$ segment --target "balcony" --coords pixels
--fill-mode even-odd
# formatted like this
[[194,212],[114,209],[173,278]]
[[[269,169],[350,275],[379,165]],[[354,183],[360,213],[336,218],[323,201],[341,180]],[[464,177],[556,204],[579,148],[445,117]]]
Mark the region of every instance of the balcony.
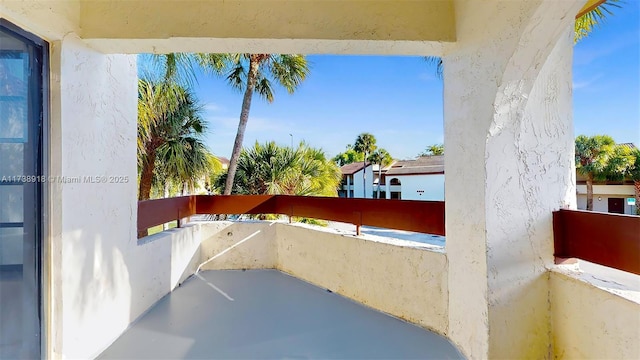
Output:
[[[193,196],[140,202],[139,230],[175,219],[181,219],[181,227],[138,239],[140,246],[171,244],[171,254],[166,254],[173,291],[163,297],[145,313],[117,340],[101,354],[101,358],[371,358],[461,358],[461,354],[447,337],[451,329],[449,288],[451,275],[446,252],[430,245],[282,221],[186,221],[186,217],[201,213],[279,213],[291,216],[308,216],[366,225],[444,234],[443,203],[433,202],[267,196]],[[636,340],[639,332],[632,314],[640,312],[640,288],[638,263],[630,253],[638,254],[637,234],[640,218],[562,210],[554,214],[557,262],[562,263],[573,257],[623,269],[627,272],[589,263],[585,274],[563,264],[549,270],[547,279],[550,290],[550,320],[556,352],[561,353],[571,344],[582,344],[581,352],[596,357],[609,357],[613,354],[632,357],[640,351]],[[603,235],[608,223],[615,226],[607,231],[611,251],[587,252],[580,245],[594,246],[593,240]],[[610,334],[596,342],[578,328],[584,328],[595,335],[603,333]],[[397,206],[386,212],[387,206]]]
[[[12,319],[0,318],[0,332],[25,339],[41,357],[82,359],[121,354],[106,349],[127,341],[122,332],[140,332],[135,324],[145,324],[158,334],[148,351],[170,342],[185,356],[203,345],[194,334],[166,332],[152,321],[160,311],[177,324],[199,325],[200,317],[175,318],[166,308],[182,302],[174,297],[204,283],[194,273],[206,278],[234,269],[255,269],[240,273],[245,279],[271,268],[321,288],[313,303],[341,296],[420,327],[425,340],[430,331],[446,337],[469,358],[640,358],[640,301],[632,296],[640,291],[606,275],[591,275],[554,262],[554,239],[556,261],[583,256],[612,267],[627,255],[625,275],[637,276],[638,217],[622,220],[631,240],[591,230],[578,233],[572,223],[613,229],[612,222],[559,219],[555,239],[552,213],[560,208],[576,208],[571,77],[574,17],[586,1],[316,1],[288,2],[261,1],[188,2],[193,6],[175,6],[169,1],[150,8],[146,2],[84,1],[0,1],[2,23],[10,21],[40,43],[51,42],[42,52],[51,56],[40,62],[45,87],[30,92],[42,106],[30,115],[44,118],[33,134],[34,156],[26,160],[48,177],[123,176],[130,182],[90,184],[71,182],[43,183],[41,206],[25,206],[26,214],[42,208],[42,229],[31,226],[40,239],[32,254],[31,302],[10,316],[28,316],[34,322],[17,330]],[[189,199],[137,204],[136,194],[137,67],[135,53],[199,52],[430,55],[443,57],[445,64],[443,114],[446,151],[446,225],[443,206],[417,209],[407,202],[343,203],[327,206],[333,199],[269,199],[245,201]],[[181,219],[180,228],[136,239],[138,229],[146,212],[156,212],[158,224],[200,213],[265,213],[324,218],[317,209],[358,227],[372,226],[447,234],[446,250],[354,233],[339,233],[303,225],[267,222],[190,223]],[[253,327],[267,326],[283,333],[300,329],[295,322],[277,328],[257,304],[246,308]],[[192,305],[225,317],[229,311],[213,301],[229,301],[208,284],[216,300],[202,298]],[[240,303],[243,291],[210,278],[209,282]],[[318,349],[323,339],[320,333],[308,349]],[[265,298],[278,295],[257,287]],[[310,338],[301,332],[299,346]],[[597,247],[585,253],[587,242]],[[397,225],[383,223],[393,216]]]

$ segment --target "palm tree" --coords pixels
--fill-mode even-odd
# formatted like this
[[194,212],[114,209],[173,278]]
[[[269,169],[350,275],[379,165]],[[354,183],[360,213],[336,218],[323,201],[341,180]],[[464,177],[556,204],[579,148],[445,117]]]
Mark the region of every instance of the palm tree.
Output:
[[332,160],[339,166],[342,166],[359,161],[363,161],[364,157],[364,154],[354,150],[353,145],[350,144],[346,146],[345,151],[336,155]]
[[393,158],[391,156],[385,149],[379,148],[372,153],[369,158],[370,162],[378,165],[378,180],[377,193],[376,198],[380,199],[380,187],[382,171],[382,168],[388,166],[393,162]]
[[139,80],[138,121],[138,162],[140,177],[138,200],[145,200],[150,198],[151,189],[153,184],[159,181],[153,178],[160,177],[170,181],[177,181],[192,185],[209,171],[211,164],[208,158],[209,152],[203,144],[201,138],[206,128],[200,113],[201,109],[198,105],[192,92],[177,84],[172,82],[144,80]]
[[[341,180],[341,173],[337,165],[327,158],[322,150],[312,148],[302,143],[295,149],[279,146],[274,141],[263,144],[255,143],[253,147],[243,149],[239,158],[236,179],[234,183],[234,193],[247,194],[275,194],[310,196],[337,196],[337,187]],[[219,181],[220,188],[227,181],[223,175]]]
[[244,92],[238,128],[228,170],[224,192],[225,196],[231,194],[239,157],[242,149],[242,144],[248,120],[252,98],[255,92],[269,102],[273,102],[274,98],[273,87],[273,82],[279,84],[292,94],[306,77],[309,71],[306,59],[303,55],[295,54],[276,55],[272,54],[232,54],[227,64],[226,73],[226,78],[231,86]]
[[420,153],[419,156],[433,156],[444,155],[444,145],[442,144],[435,144],[428,146],[425,151],[425,152]]
[[586,183],[587,189],[587,211],[593,211],[593,183],[595,179],[605,179],[607,172],[607,163],[613,154],[615,143],[613,139],[609,136],[603,135],[598,135],[590,137],[579,135],[575,141],[575,152],[576,170],[581,174],[587,177]]
[[354,150],[364,154],[363,161],[363,198],[366,198],[366,159],[368,158],[368,154],[372,153],[377,147],[375,138],[372,134],[368,133],[361,133],[356,139],[354,146]]
[[189,87],[196,78],[196,68],[200,68],[207,71],[220,75],[232,57],[230,54],[202,53],[169,53],[167,54],[156,54],[152,55],[151,59],[155,65],[155,74],[152,76],[162,76],[166,82],[176,82],[184,86]]
[[186,79],[187,83],[194,78],[194,65],[196,65],[219,74],[224,74],[227,80],[232,87],[244,92],[239,124],[229,165],[224,191],[224,195],[229,195],[232,190],[238,161],[242,148],[242,144],[248,120],[253,93],[257,92],[260,96],[269,102],[273,102],[274,98],[273,86],[274,82],[285,88],[291,95],[308,75],[309,69],[305,56],[298,54],[204,54],[173,53],[158,56],[157,61],[167,79]]

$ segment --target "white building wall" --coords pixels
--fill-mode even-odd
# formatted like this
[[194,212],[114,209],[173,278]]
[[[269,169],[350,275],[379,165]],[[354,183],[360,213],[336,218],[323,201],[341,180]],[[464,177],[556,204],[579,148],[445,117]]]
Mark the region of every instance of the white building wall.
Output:
[[[608,212],[608,198],[624,198],[624,214],[636,214],[636,206],[628,205],[626,199],[635,197],[635,190],[633,185],[593,185],[593,211],[600,212]],[[586,196],[587,191],[586,189],[586,185],[577,185],[576,189],[577,191],[577,208],[581,210],[586,210],[586,205],[587,201]]]
[[[636,206],[628,205],[626,199],[635,197],[632,195],[605,194],[604,194],[594,195],[593,204],[593,211],[598,212],[608,212],[608,198],[624,198],[624,214],[635,215],[636,213]],[[581,210],[586,210],[587,196],[583,194],[577,194],[577,208]]]
[[366,196],[363,196],[363,175],[364,171],[360,170],[353,175],[353,184],[352,184],[354,192],[354,198],[372,198],[374,189],[373,184],[374,175],[373,174],[372,166],[368,166],[366,169],[366,187],[365,192]]
[[[50,174],[59,178],[80,178],[76,183],[50,183],[51,258],[53,323],[52,338],[55,354],[69,358],[91,358],[112,340],[146,307],[133,301],[154,303],[154,297],[136,299],[153,285],[143,285],[139,274],[143,263],[139,259],[151,255],[138,250],[136,239],[136,215],[137,207],[136,188],[137,80],[136,57],[131,55],[103,55],[87,47],[74,35],[68,35],[63,41],[52,43],[51,78]],[[148,282],[153,276],[158,277],[163,274],[150,274],[143,280]],[[100,183],[89,181],[86,177],[101,178]]]
[[424,174],[420,175],[410,175],[388,176],[387,179],[389,181],[393,178],[397,178],[401,183],[401,199],[406,200],[444,201],[444,174],[435,174],[429,175]]

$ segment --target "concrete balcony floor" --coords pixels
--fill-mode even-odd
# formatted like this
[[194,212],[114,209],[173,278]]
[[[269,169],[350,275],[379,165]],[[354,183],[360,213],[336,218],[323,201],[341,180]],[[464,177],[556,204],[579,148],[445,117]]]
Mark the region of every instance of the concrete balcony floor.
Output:
[[99,359],[210,359],[214,358],[235,359],[456,359],[463,357],[446,338],[364,306],[338,295],[275,270],[215,270],[202,272],[190,278],[174,291],[163,298],[100,355]]

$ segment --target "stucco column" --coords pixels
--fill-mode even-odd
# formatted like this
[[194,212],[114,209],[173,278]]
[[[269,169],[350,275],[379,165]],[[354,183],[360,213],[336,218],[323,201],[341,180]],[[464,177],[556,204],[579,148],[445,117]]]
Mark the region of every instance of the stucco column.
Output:
[[446,230],[447,236],[446,248],[449,260],[449,336],[469,358],[552,358],[549,299],[548,269],[553,263],[552,211],[564,207],[575,207],[575,190],[571,101],[572,77],[573,18],[584,1],[533,1],[475,2],[456,3],[458,42],[456,48],[444,58],[445,93],[444,98],[446,160],[445,165]]
[[59,180],[49,182],[50,204],[49,214],[50,236],[51,258],[45,261],[51,268],[50,301],[50,327],[48,336],[53,352],[49,357],[93,358],[122,332],[137,315],[132,310],[131,264],[140,263],[141,256],[137,254],[136,229],[137,200],[136,196],[137,72],[135,55],[106,55],[91,49],[74,34],[69,34],[63,40],[51,43],[51,118],[49,134],[49,175]]

